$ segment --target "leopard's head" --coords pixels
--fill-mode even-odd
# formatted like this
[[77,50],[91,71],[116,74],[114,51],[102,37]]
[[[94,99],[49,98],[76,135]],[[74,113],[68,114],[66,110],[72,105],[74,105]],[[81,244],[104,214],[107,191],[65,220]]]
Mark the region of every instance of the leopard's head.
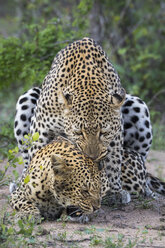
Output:
[[124,101],[125,97],[125,91],[122,87],[118,92],[114,92],[110,94],[105,91],[96,92],[89,94],[88,90],[82,94],[72,93],[62,93],[60,98],[63,105],[64,121],[64,129],[66,134],[68,138],[76,143],[82,152],[94,160],[98,160],[105,156],[107,152],[107,148],[114,139],[118,139],[119,130],[121,130],[121,117],[120,108]]
[[100,172],[98,168],[98,164],[94,163],[91,159],[84,156],[77,148],[77,150],[73,149],[75,150],[69,152],[69,155],[64,154],[52,154],[51,159],[52,167],[55,175],[52,175],[53,185],[53,189],[51,190],[59,204],[65,208],[69,207],[73,207],[73,206],[83,214],[90,214],[101,207],[101,177]]

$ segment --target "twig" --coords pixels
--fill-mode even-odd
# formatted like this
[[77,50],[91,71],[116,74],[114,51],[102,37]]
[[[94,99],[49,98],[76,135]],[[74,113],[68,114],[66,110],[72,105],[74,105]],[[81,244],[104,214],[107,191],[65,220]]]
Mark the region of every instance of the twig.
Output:
[[137,248],[143,247],[146,248],[146,247],[153,248],[164,248],[164,246],[158,246],[144,245],[138,245]]
[[125,41],[130,35],[131,34],[135,31],[140,24],[143,23],[143,20],[141,20],[137,23],[135,23],[137,24],[133,26],[123,38],[119,40],[119,41],[116,45],[114,49],[112,50],[111,55],[115,53],[117,50]]
[[[74,240],[70,239],[63,239],[57,238],[53,241],[57,241],[67,243],[79,243],[87,241],[88,241],[92,240],[90,238],[78,239]],[[55,245],[54,244],[54,242],[49,241],[47,244],[47,246]]]
[[121,39],[119,41],[116,45],[114,49],[112,50],[111,54],[114,54],[117,50],[125,41],[138,27],[139,26],[145,21],[148,20],[150,20],[152,16],[149,14],[150,15],[143,17],[145,18],[140,19],[139,22],[136,23],[128,32],[129,33],[125,33],[127,34]]
[[151,104],[160,94],[165,93],[165,89],[161,89],[163,90],[158,91],[151,99],[148,103],[147,105],[150,106],[148,105],[152,105]]
[[125,15],[127,9],[131,2],[131,0],[127,0],[125,5],[120,14],[120,19],[118,23],[118,24],[121,23],[122,20]]

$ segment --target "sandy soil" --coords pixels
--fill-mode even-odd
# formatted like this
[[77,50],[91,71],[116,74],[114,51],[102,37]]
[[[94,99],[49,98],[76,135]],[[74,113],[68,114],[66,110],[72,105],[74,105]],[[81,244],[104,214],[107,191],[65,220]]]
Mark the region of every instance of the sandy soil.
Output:
[[[42,234],[37,238],[49,247],[92,247],[90,246],[103,247],[146,247],[165,248],[165,198],[161,197],[159,200],[143,199],[135,199],[129,204],[125,206],[118,206],[114,207],[106,206],[102,206],[102,209],[97,216],[93,216],[92,220],[87,224],[56,222],[45,221],[40,225],[43,229]],[[163,179],[165,178],[165,152],[157,151],[151,151],[148,157],[147,164],[146,164],[149,171],[156,176]],[[7,186],[5,186],[0,188],[0,209],[1,213],[7,210],[11,211],[8,202],[9,191]],[[0,165],[0,169],[5,165],[5,161]],[[11,175],[11,170],[9,170],[7,174]],[[20,173],[23,168],[19,168]],[[38,247],[43,247],[39,245]]]

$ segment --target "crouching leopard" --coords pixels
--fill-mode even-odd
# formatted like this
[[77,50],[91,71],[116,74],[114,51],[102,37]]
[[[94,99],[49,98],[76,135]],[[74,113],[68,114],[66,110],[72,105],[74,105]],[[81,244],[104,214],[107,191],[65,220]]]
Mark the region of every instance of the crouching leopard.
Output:
[[[53,220],[59,218],[68,214],[71,221],[86,222],[90,219],[91,214],[97,211],[101,206],[102,197],[104,197],[109,189],[109,182],[104,168],[101,169],[98,162],[94,162],[91,158],[85,156],[78,148],[75,144],[63,137],[59,137],[39,150],[32,159],[18,187],[11,195],[10,205],[17,211],[17,217],[26,217],[31,214],[38,222],[42,218]],[[131,193],[135,192],[144,194],[152,191],[151,189],[165,195],[165,183],[160,182],[159,179],[155,178],[146,172],[146,169],[141,155],[135,152],[129,151],[125,148],[122,159],[122,170],[121,177],[122,187]]]
[[[57,54],[52,64],[50,71],[44,80],[42,87],[33,116],[31,120],[30,130],[31,134],[39,132],[40,138],[38,142],[37,140],[28,152],[28,164],[38,149],[48,143],[58,135],[65,134],[69,140],[75,142],[83,153],[95,160],[100,160],[106,157],[106,169],[109,180],[109,185],[112,192],[122,192],[120,177],[123,145],[123,130],[121,114],[121,107],[125,99],[125,90],[121,87],[120,80],[118,76],[101,47],[94,41],[88,38],[84,38],[69,45]],[[20,135],[20,129],[16,128],[16,133]],[[25,120],[24,114],[21,118]]]
[[[101,175],[97,164],[90,159],[84,156],[73,143],[62,137],[59,137],[38,151],[32,159],[30,164],[23,176],[19,185],[13,193],[12,191],[10,203],[13,209],[18,210],[18,217],[29,215],[33,215],[35,219],[39,219],[42,217],[53,220],[60,217],[62,213],[66,212],[70,210],[70,218],[77,218],[80,222],[87,219],[86,214],[90,214],[100,208],[101,200]],[[106,185],[108,181],[105,180]],[[27,178],[30,180],[25,180]]]

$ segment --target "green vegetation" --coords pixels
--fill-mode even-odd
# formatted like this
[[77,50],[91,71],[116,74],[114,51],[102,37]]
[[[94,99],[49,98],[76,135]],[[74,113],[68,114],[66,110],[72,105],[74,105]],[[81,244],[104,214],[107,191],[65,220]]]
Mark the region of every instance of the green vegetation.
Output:
[[14,214],[12,215],[8,213],[7,212],[0,220],[0,237],[1,247],[6,248],[11,247],[36,247],[36,243],[39,247],[46,247],[46,244],[43,244],[43,242],[39,241],[37,237],[41,235],[42,235],[43,230],[40,226],[36,226],[36,225],[33,219],[32,219],[30,215],[28,220],[22,219],[17,220],[16,222],[12,221],[4,221],[11,217],[14,218]]
[[[66,230],[60,231],[56,230],[56,234],[51,235],[51,230],[47,230],[41,227],[40,225],[36,226],[33,220],[30,215],[28,220],[20,219],[14,222],[12,221],[3,221],[12,216],[8,214],[4,215],[0,223],[0,237],[1,247],[5,248],[10,247],[43,247],[60,247],[58,246],[67,247],[78,248],[83,247],[85,241],[90,247],[115,248],[133,248],[138,246],[136,245],[144,245],[149,242],[152,245],[152,239],[147,236],[149,231],[145,229],[141,231],[137,231],[135,238],[131,239],[120,233],[118,234],[113,234],[109,235],[109,229],[96,229],[94,226],[95,231],[87,233],[87,231],[91,227],[83,229],[77,234],[77,231],[73,232],[71,236],[69,234]],[[74,235],[78,235],[76,239],[75,239]]]
[[[21,157],[16,156],[18,155],[18,151],[19,151],[18,147],[15,147],[15,148],[11,150],[11,148],[8,152],[8,156],[7,154],[8,161],[6,165],[4,166],[4,170],[0,170],[0,186],[8,185],[10,180],[11,180],[11,176],[7,176],[6,173],[9,168],[16,168],[17,166],[18,165],[23,164],[23,158]],[[19,175],[18,174],[17,170],[13,169],[12,173],[13,173],[15,180],[17,180]]]
[[[2,245],[1,247],[7,248],[8,247],[26,247],[39,245],[39,247],[46,247],[46,244],[41,244],[43,243],[38,240],[36,240],[36,236],[38,236],[42,235],[43,231],[43,230],[40,226],[36,226],[36,222],[32,216],[29,216],[28,219],[26,218],[17,219],[16,212],[11,213],[7,212],[4,210],[4,212],[1,212],[0,217],[0,241]],[[19,157],[18,154],[19,150],[17,146],[13,149],[8,151],[7,157],[8,161],[4,167],[4,171],[0,169],[0,187],[6,185],[8,185],[11,180],[12,175],[8,176],[7,175],[6,173],[9,168],[14,168],[12,171],[13,177],[14,175],[14,180],[17,181],[19,176],[18,171],[17,173],[16,167],[23,163],[23,159],[20,155]],[[23,141],[23,144],[30,148],[32,144],[32,142],[38,140],[39,138],[39,133],[35,133],[33,136],[29,135],[25,135],[25,141]],[[28,182],[28,176],[24,179],[25,183]],[[37,224],[41,223],[39,221]],[[6,205],[4,208],[5,209]]]
[[159,123],[164,117],[162,116],[164,107],[163,95],[165,91],[164,86],[164,79],[165,75],[164,64],[164,52],[165,54],[163,15],[164,12],[162,0],[154,1],[131,0],[111,1],[105,0],[101,1],[93,0],[66,1],[40,0],[31,1],[23,0],[18,0],[16,5],[7,0],[2,5],[3,17],[0,23],[0,87],[0,105],[2,117],[0,123],[0,137],[1,141],[0,150],[3,156],[6,156],[8,147],[14,148],[13,124],[13,120],[15,112],[15,104],[19,95],[28,89],[33,86],[41,85],[42,81],[49,70],[54,57],[58,51],[65,47],[67,44],[85,36],[89,36],[93,38],[101,44],[120,75],[121,81],[128,93],[134,94],[139,96],[150,104],[151,117],[155,127],[159,127],[160,139],[154,139],[153,146],[154,149],[164,149],[165,139],[161,138],[164,131]]
[[[11,180],[11,176],[7,176],[7,170],[10,168],[14,168],[12,171],[14,178],[16,182],[19,176],[18,171],[17,173],[16,167],[22,164],[23,164],[23,160],[22,156],[18,156],[19,150],[20,149],[16,146],[15,148],[11,149],[7,152],[7,160],[6,165],[5,165],[3,170],[0,169],[0,186],[8,185]],[[33,142],[38,140],[39,138],[39,133],[37,132],[32,135],[30,134],[24,136],[25,140],[22,140],[22,144],[25,145],[26,145],[27,149],[28,149],[32,146]],[[24,180],[25,180],[25,183],[29,181],[28,175]]]
[[[102,45],[108,56],[118,72],[122,83],[128,93],[137,95],[148,103],[150,108],[153,125],[153,149],[165,149],[165,145],[164,110],[165,106],[164,97],[165,90],[164,83],[165,74],[164,65],[165,65],[164,58],[165,49],[164,38],[165,31],[164,26],[164,4],[163,0],[150,0],[146,1],[142,0],[122,0],[118,1],[112,0],[80,0],[76,1],[70,0],[61,0],[57,1],[51,0],[8,0],[1,1],[0,40],[0,111],[1,115],[0,124],[0,158],[8,157],[8,162],[0,172],[0,186],[8,185],[10,178],[6,176],[6,172],[10,167],[14,168],[13,173],[15,179],[19,178],[16,169],[17,164],[21,164],[22,160],[18,155],[18,148],[15,148],[15,141],[13,131],[13,123],[15,112],[15,106],[18,96],[33,86],[40,86],[44,78],[49,70],[54,57],[57,53],[69,43],[86,36],[92,37]],[[20,219],[14,222],[8,219],[14,215],[8,213],[4,210],[5,214],[1,212],[0,225],[0,239],[1,247],[56,247],[57,243],[64,247],[82,247],[85,239],[91,247],[117,248],[122,247],[129,248],[136,247],[138,243],[145,245],[147,234],[145,229],[140,238],[136,237],[133,241],[121,234],[110,234],[108,230],[102,229],[98,229],[94,226],[89,227],[79,232],[80,237],[78,241],[71,240],[65,228],[67,223],[61,224],[64,230],[57,233],[57,235],[53,235],[48,231],[36,225],[31,217],[27,220]],[[146,201],[141,203],[140,207],[144,209],[150,208],[150,201]],[[34,137],[26,136],[28,142],[38,138],[38,134]]]
[[[37,225],[34,219],[31,215],[27,218],[17,218],[16,212],[10,213],[6,211],[7,203],[0,215],[0,237],[1,247],[6,248],[11,247],[47,247],[51,246],[56,247],[58,243],[65,247],[71,247],[75,248],[82,247],[83,241],[88,242],[89,247],[118,248],[131,248],[135,247],[139,244],[144,244],[148,242],[152,243],[152,239],[147,238],[148,233],[147,229],[142,230],[140,235],[138,235],[140,230],[132,240],[121,233],[109,235],[109,230],[106,228],[99,228],[94,225],[84,227],[80,225],[79,231],[74,231],[70,237],[67,230],[69,224],[64,219],[65,223],[61,218],[57,222],[62,222],[61,225],[62,231],[56,229],[52,230],[44,229],[42,225]],[[22,157],[18,157],[18,146],[13,149],[8,151],[8,161],[5,167],[4,171],[0,170],[0,187],[5,185],[9,183],[9,179],[6,175],[7,170],[11,167],[15,169],[17,165],[23,164]],[[25,139],[24,143],[29,147],[31,146],[33,141],[39,140],[39,134],[35,133],[33,136],[29,135],[24,135]],[[141,199],[139,207],[143,209],[147,209],[151,207],[150,201]],[[16,181],[18,178],[18,174],[16,170],[12,170]],[[29,180],[28,175],[25,179],[25,184]],[[78,235],[77,239],[74,238],[74,235]],[[56,234],[51,234],[51,232],[56,232]],[[150,228],[148,225],[146,228]],[[40,220],[39,222],[37,224],[40,224]]]

